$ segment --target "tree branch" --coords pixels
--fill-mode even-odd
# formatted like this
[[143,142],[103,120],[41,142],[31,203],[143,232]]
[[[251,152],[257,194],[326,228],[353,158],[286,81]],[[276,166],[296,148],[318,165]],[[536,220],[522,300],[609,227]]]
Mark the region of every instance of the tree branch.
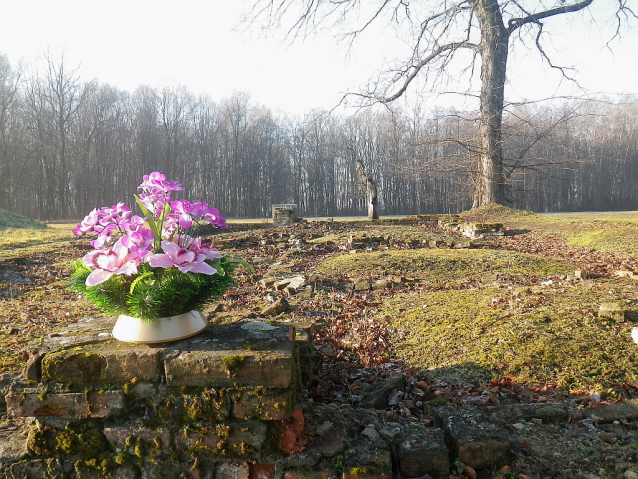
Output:
[[510,19],[508,23],[507,34],[510,35],[515,30],[525,24],[530,23],[539,23],[542,19],[566,13],[570,13],[582,10],[592,4],[593,0],[584,0],[574,4],[561,6],[541,12],[528,15],[524,17]]
[[444,45],[436,49],[411,68],[413,70],[407,75],[401,88],[395,93],[387,97],[375,97],[376,101],[383,103],[390,103],[403,95],[411,83],[423,68],[429,64],[433,60],[446,52],[453,52],[461,48],[468,48],[478,53],[479,46],[470,42],[464,41],[462,42],[455,42]]

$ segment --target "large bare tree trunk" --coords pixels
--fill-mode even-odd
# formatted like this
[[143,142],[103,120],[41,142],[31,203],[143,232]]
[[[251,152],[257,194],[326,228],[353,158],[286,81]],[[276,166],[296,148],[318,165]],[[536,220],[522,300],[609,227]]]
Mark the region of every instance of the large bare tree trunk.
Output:
[[505,201],[504,188],[502,134],[502,116],[504,105],[504,88],[505,84],[508,49],[508,33],[503,23],[501,12],[497,0],[478,0],[476,4],[476,13],[480,25],[481,35],[480,53],[482,61],[481,72],[480,112],[478,169],[474,187],[473,207],[477,207],[492,204],[501,204]]

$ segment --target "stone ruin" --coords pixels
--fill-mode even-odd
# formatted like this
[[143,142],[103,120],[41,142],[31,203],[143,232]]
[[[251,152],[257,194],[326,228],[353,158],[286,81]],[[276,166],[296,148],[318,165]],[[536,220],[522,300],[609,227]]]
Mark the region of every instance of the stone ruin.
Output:
[[94,324],[85,324],[92,331],[49,338],[36,350],[32,351],[20,379],[4,385],[7,419],[14,426],[7,431],[0,431],[0,470],[6,478],[89,478],[274,477],[275,457],[292,453],[303,430],[303,413],[299,407],[300,392],[309,379],[311,346],[303,331],[288,325],[251,321],[209,327],[197,336],[172,343],[149,345],[122,343],[112,339],[108,331],[112,325],[96,330]]
[[297,221],[296,212],[297,204],[273,204],[272,207],[272,219],[274,227],[287,226],[293,225]]
[[311,329],[258,320],[212,325],[196,336],[172,343],[152,345],[125,344],[109,337],[113,319],[89,319],[62,333],[54,333],[31,352],[20,377],[5,375],[0,379],[7,419],[0,425],[0,477],[8,479],[181,479],[368,479],[447,478],[455,459],[476,470],[498,469],[512,463],[518,426],[528,422],[559,424],[590,417],[605,422],[638,420],[638,402],[621,403],[580,411],[565,403],[516,404],[478,408],[458,408],[441,405],[431,408],[433,423],[388,420],[387,409],[409,387],[403,374],[361,386],[357,406],[346,404],[313,404],[304,394],[319,358],[311,343]]

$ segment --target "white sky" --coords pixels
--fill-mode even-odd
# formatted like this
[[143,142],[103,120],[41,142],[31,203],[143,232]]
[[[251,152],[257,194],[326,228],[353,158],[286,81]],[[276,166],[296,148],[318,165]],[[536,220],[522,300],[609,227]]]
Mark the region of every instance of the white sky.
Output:
[[[216,100],[231,96],[234,91],[247,91],[255,102],[284,113],[303,114],[314,108],[329,109],[336,105],[344,92],[358,90],[375,71],[385,66],[398,46],[389,31],[378,30],[363,38],[348,55],[328,32],[290,46],[283,38],[283,32],[276,32],[265,38],[258,32],[240,25],[241,14],[252,5],[252,0],[0,0],[0,53],[6,54],[14,67],[20,62],[33,68],[47,50],[57,59],[63,51],[67,68],[80,66],[81,78],[97,80],[132,92],[139,86],[185,85],[194,94],[206,93]],[[557,64],[577,67],[579,82],[590,92],[638,94],[638,63],[635,52],[638,46],[638,21],[632,22],[633,28],[624,30],[622,40],[612,42],[612,51],[603,47],[613,34],[613,25],[593,22],[589,13],[575,18],[557,18],[546,21],[546,30],[552,32],[548,44],[556,48],[553,58]],[[543,68],[537,53],[517,47],[510,55],[507,100],[535,99],[574,92],[574,86],[561,81],[558,75]],[[453,101],[450,94],[443,97],[427,97],[426,107],[447,106]],[[460,84],[455,89],[464,92],[468,85]],[[604,0],[596,0],[594,7],[605,4]],[[616,4],[607,0],[607,6]]]

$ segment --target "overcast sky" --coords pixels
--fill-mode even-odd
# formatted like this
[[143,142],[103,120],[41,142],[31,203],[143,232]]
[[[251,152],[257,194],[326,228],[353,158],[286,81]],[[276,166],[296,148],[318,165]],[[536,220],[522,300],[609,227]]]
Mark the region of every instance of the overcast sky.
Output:
[[[302,114],[314,108],[329,109],[336,105],[344,92],[358,90],[374,72],[388,65],[396,50],[406,45],[396,44],[390,30],[378,30],[361,39],[349,53],[327,32],[290,45],[283,40],[283,32],[272,32],[265,38],[257,28],[249,29],[240,20],[253,0],[0,0],[0,53],[6,54],[14,67],[21,62],[34,68],[47,50],[57,59],[64,51],[66,67],[80,66],[81,78],[97,80],[132,92],[139,86],[185,85],[195,94],[209,94],[215,101],[230,96],[235,91],[247,91],[255,102],[285,113]],[[579,18],[546,20],[546,29],[552,33],[547,42],[554,50],[553,57],[558,64],[576,67],[578,81],[589,92],[637,94],[638,90],[638,64],[635,53],[638,46],[638,22],[634,21],[633,28],[624,31],[621,40],[611,42],[612,51],[604,46],[613,34],[614,25],[592,20],[592,14],[580,14]],[[509,82],[506,93],[509,100],[534,99],[560,94],[580,93],[573,86],[543,66],[536,51],[516,47],[509,61]],[[459,99],[452,94],[439,97],[426,97],[426,107],[459,105]],[[609,17],[609,12],[593,10],[595,17]],[[594,5],[612,5],[617,2],[597,0]],[[452,85],[450,89],[464,90],[466,85]]]

